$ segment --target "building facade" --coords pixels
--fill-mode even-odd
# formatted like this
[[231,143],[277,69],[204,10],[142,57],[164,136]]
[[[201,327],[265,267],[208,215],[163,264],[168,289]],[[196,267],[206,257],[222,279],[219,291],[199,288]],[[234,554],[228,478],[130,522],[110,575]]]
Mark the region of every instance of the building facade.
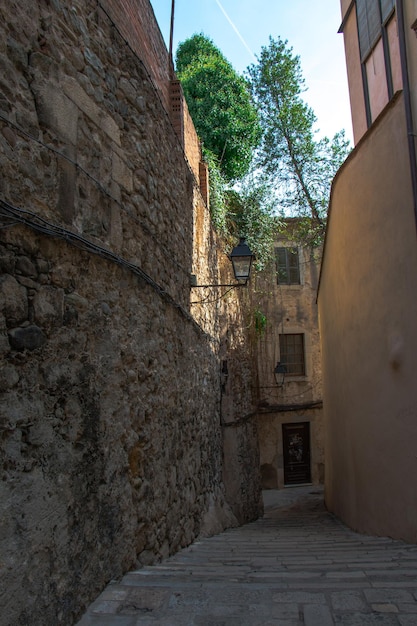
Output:
[[318,296],[322,352],[324,401],[326,432],[326,468],[325,491],[327,507],[358,531],[417,541],[416,487],[417,393],[415,378],[417,367],[417,326],[416,151],[415,147],[417,111],[417,3],[413,0],[342,0],[342,30],[344,34],[355,143],[355,148],[334,179]]
[[271,489],[294,485],[324,483],[324,444],[320,345],[316,298],[316,294],[321,258],[321,249],[302,246],[293,241],[287,235],[277,239],[275,247],[275,267],[260,273],[257,278],[254,296],[255,321],[257,354],[259,407],[257,417],[258,425],[262,481],[263,489]]

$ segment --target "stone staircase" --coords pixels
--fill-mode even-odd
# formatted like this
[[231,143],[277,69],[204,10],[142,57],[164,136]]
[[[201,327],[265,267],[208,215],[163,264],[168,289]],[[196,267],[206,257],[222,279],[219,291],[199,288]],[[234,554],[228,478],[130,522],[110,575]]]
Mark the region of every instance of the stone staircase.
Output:
[[417,625],[417,546],[389,539],[364,536],[353,532],[327,512],[324,506],[322,489],[314,487],[301,487],[266,494],[266,511],[264,517],[255,522],[197,542],[162,563],[128,573],[120,582],[109,585],[80,621],[77,626],[284,626],[316,626]]

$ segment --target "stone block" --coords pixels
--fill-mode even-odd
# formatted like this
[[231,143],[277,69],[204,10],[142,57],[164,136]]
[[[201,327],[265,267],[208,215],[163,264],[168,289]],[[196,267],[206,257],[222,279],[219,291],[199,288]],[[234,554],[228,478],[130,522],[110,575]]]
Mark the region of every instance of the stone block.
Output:
[[394,604],[390,603],[381,603],[377,604],[372,604],[371,606],[373,611],[379,613],[398,613],[399,611],[398,607]]
[[11,253],[5,250],[0,255],[0,269],[2,273],[6,274],[10,274],[14,273],[15,267],[15,256]]
[[113,151],[112,160],[112,176],[114,181],[125,188],[127,191],[131,192],[133,189],[133,179],[132,172],[126,162],[122,159]]
[[139,556],[139,560],[142,565],[150,565],[154,563],[156,558],[154,553],[149,550],[145,550],[141,552]]
[[16,134],[12,129],[8,127],[5,127],[2,129],[2,133],[5,138],[11,147],[15,147],[17,139]]
[[311,605],[316,604],[325,604],[325,596],[321,593],[315,593],[300,591],[283,591],[273,595],[273,602],[284,603],[288,602],[293,603],[303,603]]
[[361,611],[365,610],[366,606],[362,595],[360,592],[346,591],[342,591],[338,592],[331,593],[331,602],[334,609],[344,611],[348,610],[353,611]]
[[16,270],[20,273],[27,276],[34,278],[37,274],[36,268],[34,263],[27,256],[21,256],[16,258]]
[[10,351],[10,344],[6,335],[4,334],[0,334],[0,355],[3,355]]
[[103,110],[97,106],[93,99],[89,97],[76,80],[70,77],[63,77],[62,82],[64,92],[81,111],[86,115],[101,129],[106,133],[111,140],[120,146],[120,132],[119,128],[113,119]]
[[111,209],[110,239],[112,245],[116,250],[120,250],[122,246],[123,242],[123,229],[121,216],[119,207],[112,204]]
[[34,318],[36,323],[43,327],[59,326],[63,324],[64,306],[64,290],[46,285],[43,285],[35,295],[33,303],[34,311]]
[[76,169],[74,165],[66,160],[61,158],[59,161],[59,172],[60,170],[59,183],[58,210],[66,223],[71,224],[75,215],[75,195],[76,173]]
[[368,602],[371,603],[388,603],[411,602],[413,598],[412,593],[404,589],[397,589],[392,588],[388,589],[368,589],[364,590],[364,593]]
[[47,340],[42,330],[37,325],[32,325],[25,327],[12,329],[9,333],[9,340],[11,345],[15,350],[20,351],[26,350],[31,351],[35,350],[43,346]]
[[305,626],[334,626],[334,622],[330,611],[328,607],[324,605],[306,605],[304,608],[304,622]]
[[28,309],[27,292],[25,288],[19,284],[15,278],[7,274],[0,278],[0,312],[2,312],[5,318],[8,327],[15,326],[28,319]]
[[123,77],[119,80],[119,87],[128,101],[132,104],[136,104],[137,91],[132,84],[132,82]]
[[102,77],[104,77],[104,69],[103,65],[101,61],[94,52],[92,52],[90,48],[86,47],[84,50],[84,55],[85,59],[89,65],[91,65],[98,74]]
[[87,299],[81,296],[77,292],[73,292],[65,295],[65,304],[73,306],[79,310],[87,310],[89,306],[89,303]]
[[76,145],[77,139],[77,132],[78,110],[74,103],[62,91],[59,84],[50,82],[45,84],[39,84],[33,81],[33,91],[35,95],[37,112],[39,123],[47,128],[52,130],[59,136],[61,140],[72,145]]
[[15,367],[11,365],[6,365],[0,369],[0,392],[3,392],[11,388],[16,385],[19,380],[19,375]]
[[11,37],[9,37],[7,41],[7,53],[9,58],[13,63],[17,70],[25,72],[28,64],[28,56],[27,51],[24,46]]

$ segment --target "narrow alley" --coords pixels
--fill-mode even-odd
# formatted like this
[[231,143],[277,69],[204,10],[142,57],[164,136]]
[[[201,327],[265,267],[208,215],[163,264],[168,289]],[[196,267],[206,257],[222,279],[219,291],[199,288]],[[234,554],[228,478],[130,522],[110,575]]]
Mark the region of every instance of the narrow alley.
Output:
[[109,585],[79,622],[78,626],[208,626],[328,626],[332,625],[361,626],[375,624],[386,626],[417,624],[417,546],[394,540],[360,535],[350,530],[326,511],[323,502],[323,488],[311,486],[264,492],[265,516],[257,521],[198,542],[159,564],[128,573],[121,581]]

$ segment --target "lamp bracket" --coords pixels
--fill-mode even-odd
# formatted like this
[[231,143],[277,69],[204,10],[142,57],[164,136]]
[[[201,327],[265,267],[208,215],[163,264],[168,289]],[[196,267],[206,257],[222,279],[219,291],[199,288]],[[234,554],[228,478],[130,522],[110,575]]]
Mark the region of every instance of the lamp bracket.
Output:
[[197,282],[195,274],[191,274],[190,277],[190,287],[193,288],[214,288],[229,287],[227,288],[242,287],[247,286],[248,282],[247,280],[240,282],[239,282],[232,284],[208,284],[198,285]]
[[219,284],[195,285],[191,284],[190,287],[193,288],[217,288],[226,287],[230,288],[241,287],[246,287],[247,285],[247,280],[245,283],[227,284]]

